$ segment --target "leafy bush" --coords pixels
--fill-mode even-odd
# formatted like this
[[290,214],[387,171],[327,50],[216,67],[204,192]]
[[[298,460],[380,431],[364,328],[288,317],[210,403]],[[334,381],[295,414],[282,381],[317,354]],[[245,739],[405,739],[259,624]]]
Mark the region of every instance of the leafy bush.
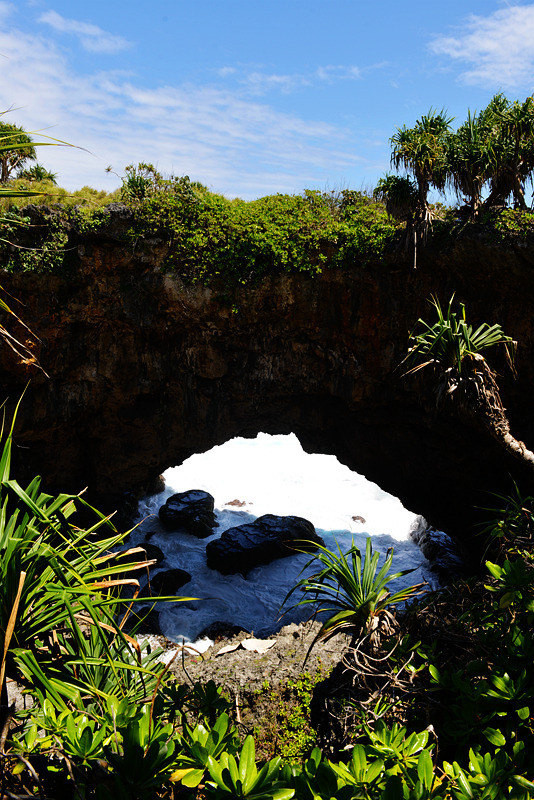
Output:
[[[36,199],[35,204],[53,204],[54,213],[48,213],[48,230],[32,231],[35,241],[19,228],[24,218],[23,197],[4,201],[8,217],[0,234],[3,243],[0,248],[5,268],[13,270],[60,271],[66,257],[66,241],[54,236],[54,226],[64,237],[71,228],[82,234],[95,231],[111,219],[106,206],[120,198],[129,208],[132,221],[124,242],[138,248],[157,237],[168,248],[164,268],[176,272],[187,282],[222,283],[231,286],[245,284],[271,274],[304,272],[314,276],[327,267],[344,267],[356,263],[365,263],[380,256],[393,239],[396,229],[382,205],[358,192],[344,191],[339,194],[307,191],[302,195],[273,195],[249,202],[228,199],[185,177],[165,179],[150,165],[141,164],[136,167],[130,164],[121,189],[110,195],[87,188],[69,194],[47,182],[31,182],[32,189],[48,193]],[[13,184],[17,188],[31,185],[18,181]],[[43,257],[39,256],[34,246],[44,248]]]

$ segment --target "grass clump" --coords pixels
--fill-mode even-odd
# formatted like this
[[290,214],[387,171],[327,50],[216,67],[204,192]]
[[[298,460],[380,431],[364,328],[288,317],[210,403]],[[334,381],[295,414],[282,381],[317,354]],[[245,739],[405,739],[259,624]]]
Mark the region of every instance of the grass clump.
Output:
[[[32,200],[32,204],[47,207],[57,205],[65,209],[76,207],[91,210],[104,207],[109,204],[120,200],[121,192],[117,190],[111,193],[104,190],[98,190],[88,186],[84,186],[80,189],[70,192],[49,180],[35,180],[29,181],[19,177],[8,185],[15,191],[22,190],[31,190],[38,193]],[[0,206],[8,210],[24,208],[28,201],[27,197],[1,198]]]

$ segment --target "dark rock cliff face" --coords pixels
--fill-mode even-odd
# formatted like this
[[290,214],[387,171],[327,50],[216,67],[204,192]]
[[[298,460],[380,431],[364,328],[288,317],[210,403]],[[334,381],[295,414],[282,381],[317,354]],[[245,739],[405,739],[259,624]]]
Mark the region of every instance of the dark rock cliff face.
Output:
[[398,365],[405,351],[408,334],[418,317],[427,313],[426,299],[434,292],[445,302],[453,292],[466,304],[473,321],[501,322],[506,332],[519,340],[518,379],[504,378],[501,384],[515,434],[532,445],[531,399],[534,391],[534,249],[506,249],[468,238],[448,248],[426,252],[417,271],[395,261],[338,272],[325,272],[319,277],[281,275],[265,279],[261,284],[224,292],[199,286],[188,287],[161,269],[165,248],[155,241],[134,252],[110,231],[75,243],[69,277],[38,275],[1,276],[1,284],[24,304],[18,311],[40,337],[40,359],[50,378],[20,365],[4,346],[1,352],[3,392],[12,407],[29,376],[32,380],[19,414],[16,439],[19,464],[26,474],[42,473],[50,489],[77,490],[89,484],[94,494],[113,502],[124,492],[145,488],[166,468],[237,435],[295,432],[307,450],[335,454],[341,461],[370,478],[437,525],[460,535],[473,517],[473,505],[488,505],[487,491],[509,489],[511,476],[521,480],[520,470],[488,435],[461,422],[447,409],[438,409],[423,382],[402,378]]

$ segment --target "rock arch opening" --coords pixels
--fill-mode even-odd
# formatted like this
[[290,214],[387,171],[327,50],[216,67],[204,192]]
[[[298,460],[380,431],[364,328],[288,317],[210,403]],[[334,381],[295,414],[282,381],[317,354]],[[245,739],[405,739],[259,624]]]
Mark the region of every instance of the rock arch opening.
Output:
[[[260,636],[267,636],[289,622],[309,618],[310,609],[284,607],[285,617],[280,617],[283,600],[311,556],[295,553],[255,567],[243,574],[236,562],[235,571],[221,573],[205,554],[211,543],[230,529],[251,523],[266,514],[299,517],[309,520],[327,547],[347,551],[353,543],[365,551],[365,540],[370,536],[375,550],[383,554],[394,547],[394,570],[414,569],[413,573],[398,580],[400,586],[428,580],[433,586],[437,582],[429,564],[410,534],[425,528],[423,517],[405,509],[399,500],[342,464],[332,455],[306,453],[295,434],[273,435],[261,433],[253,438],[237,437],[204,453],[194,455],[179,466],[165,470],[165,490],[141,500],[139,511],[144,521],[133,536],[136,545],[149,541],[149,550],[160,559],[155,571],[156,585],[178,576],[184,581],[178,593],[203,599],[173,606],[162,606],[157,620],[151,619],[168,638],[195,641],[212,636],[215,629],[236,626]],[[170,496],[192,490],[208,492],[213,496],[217,523],[211,535],[196,536],[179,524],[162,524],[157,512]]]

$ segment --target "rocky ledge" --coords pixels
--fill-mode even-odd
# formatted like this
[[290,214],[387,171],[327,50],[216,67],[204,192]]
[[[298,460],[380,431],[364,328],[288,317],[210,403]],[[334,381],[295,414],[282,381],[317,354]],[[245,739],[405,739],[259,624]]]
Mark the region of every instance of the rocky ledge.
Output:
[[[227,689],[231,694],[252,692],[266,682],[273,686],[298,678],[304,670],[313,673],[320,671],[327,675],[341,660],[349,645],[349,637],[341,634],[325,642],[319,641],[310,649],[321,627],[319,622],[311,620],[300,625],[291,623],[265,641],[273,644],[263,652],[255,652],[242,646],[243,642],[254,639],[253,634],[243,631],[231,634],[228,638],[222,637],[203,654],[197,653],[189,646],[183,647],[160,636],[146,636],[140,638],[164,649],[163,659],[168,662],[175,658],[170,667],[179,682],[188,683],[197,681],[206,682],[211,680]],[[234,650],[232,645],[239,645]]]

